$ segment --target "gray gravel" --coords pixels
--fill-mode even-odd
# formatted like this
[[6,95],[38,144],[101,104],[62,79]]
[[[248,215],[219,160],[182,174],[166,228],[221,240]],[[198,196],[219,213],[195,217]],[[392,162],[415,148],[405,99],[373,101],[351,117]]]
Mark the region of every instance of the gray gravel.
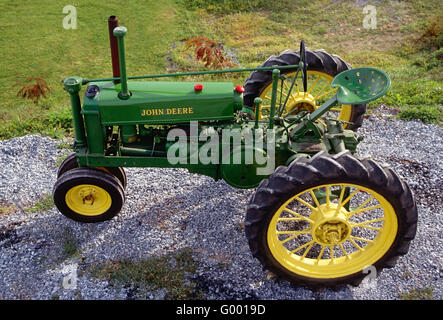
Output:
[[[417,121],[407,122],[392,119],[382,107],[367,118],[359,132],[366,137],[357,150],[360,157],[370,155],[377,160],[389,164],[410,184],[417,198],[419,214],[418,232],[407,256],[400,258],[395,268],[384,271],[375,281],[355,287],[344,286],[335,291],[327,289],[314,291],[301,287],[292,287],[287,281],[280,281],[263,271],[259,262],[252,257],[243,230],[245,207],[254,190],[237,190],[220,181],[216,182],[208,177],[192,174],[182,169],[149,169],[130,168],[126,170],[128,178],[127,199],[123,210],[112,221],[96,224],[81,224],[67,219],[54,208],[32,213],[25,210],[51,192],[55,180],[57,159],[68,151],[57,148],[59,141],[37,135],[30,135],[0,142],[0,207],[10,209],[0,216],[0,299],[127,299],[131,298],[160,299],[165,298],[165,290],[151,290],[140,292],[133,288],[123,287],[92,277],[87,271],[90,267],[107,261],[129,259],[134,261],[177,251],[182,248],[192,248],[192,258],[198,262],[198,270],[188,280],[197,283],[204,299],[400,299],[400,294],[430,288],[434,299],[443,299],[443,217],[443,183],[441,177],[443,173],[443,129],[435,125],[426,125]],[[72,257],[67,257],[63,252],[67,236],[80,251]],[[71,269],[77,276],[77,283],[64,283]]]

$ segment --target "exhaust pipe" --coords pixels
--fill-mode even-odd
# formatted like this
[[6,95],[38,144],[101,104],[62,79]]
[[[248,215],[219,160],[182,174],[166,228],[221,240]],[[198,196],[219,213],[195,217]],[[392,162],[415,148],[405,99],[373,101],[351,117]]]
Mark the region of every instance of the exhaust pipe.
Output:
[[[119,78],[120,76],[120,66],[119,61],[118,44],[117,37],[114,36],[113,31],[117,26],[118,28],[118,18],[115,16],[110,16],[108,19],[108,27],[110,43],[111,57],[112,63],[113,77],[115,78]],[[120,83],[120,80],[114,80],[114,84]]]

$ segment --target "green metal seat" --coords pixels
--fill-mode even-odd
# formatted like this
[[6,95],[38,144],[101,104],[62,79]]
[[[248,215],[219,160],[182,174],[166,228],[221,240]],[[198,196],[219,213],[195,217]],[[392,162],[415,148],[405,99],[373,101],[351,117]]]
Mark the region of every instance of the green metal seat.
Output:
[[363,104],[376,99],[384,95],[389,90],[391,83],[389,76],[383,71],[373,68],[368,68],[360,68],[352,69],[342,72],[335,77],[331,83],[331,87],[338,87],[337,94],[336,93],[337,99],[340,104]]

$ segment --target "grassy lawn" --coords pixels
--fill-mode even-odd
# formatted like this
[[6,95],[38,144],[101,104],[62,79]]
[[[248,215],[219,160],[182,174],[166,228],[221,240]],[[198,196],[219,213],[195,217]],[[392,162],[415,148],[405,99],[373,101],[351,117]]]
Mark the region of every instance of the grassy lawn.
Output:
[[[106,19],[111,15],[118,15],[121,25],[125,25],[129,31],[126,41],[128,74],[137,75],[203,69],[202,65],[196,64],[182,48],[183,42],[193,37],[204,36],[223,44],[235,61],[243,67],[253,67],[263,63],[271,54],[278,54],[286,49],[298,49],[299,41],[305,39],[310,49],[324,48],[327,52],[338,54],[354,67],[371,66],[383,69],[391,76],[393,84],[391,90],[383,99],[376,102],[401,109],[405,118],[421,117],[424,113],[430,122],[441,122],[442,115],[443,49],[439,49],[436,37],[429,36],[429,31],[442,32],[443,10],[439,0],[373,1],[377,11],[377,29],[365,30],[362,25],[366,1],[259,0],[255,1],[177,0],[156,1],[148,0],[130,0],[123,5],[117,1],[98,2],[78,0],[72,2],[77,11],[77,30],[65,30],[62,25],[64,4],[54,0],[2,0],[0,4],[0,57],[2,64],[0,71],[0,139],[31,133],[39,133],[60,137],[70,132],[69,96],[63,91],[61,80],[69,75],[79,75],[87,78],[108,77],[112,75]],[[51,89],[47,99],[41,99],[38,105],[16,96],[24,80],[31,77],[42,77]],[[242,85],[248,74],[238,74],[228,79]],[[426,33],[425,41],[418,40]]]

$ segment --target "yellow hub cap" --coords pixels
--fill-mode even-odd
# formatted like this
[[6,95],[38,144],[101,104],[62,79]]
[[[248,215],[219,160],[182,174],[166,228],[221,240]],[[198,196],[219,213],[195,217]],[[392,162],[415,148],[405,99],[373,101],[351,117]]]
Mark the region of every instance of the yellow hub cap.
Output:
[[329,206],[325,204],[319,206],[316,210],[312,210],[310,218],[314,222],[312,226],[312,235],[316,242],[324,246],[338,245],[344,242],[348,239],[352,228],[348,222],[346,210],[342,207],[338,209],[338,204],[333,203],[329,203]]
[[347,276],[360,271],[376,262],[389,250],[395,239],[398,226],[397,217],[392,206],[383,196],[368,188],[352,184],[342,184],[338,183],[319,186],[304,191],[291,198],[280,207],[272,218],[267,231],[267,241],[269,249],[274,258],[286,269],[298,275],[313,278],[335,278]]
[[65,199],[67,206],[73,211],[79,214],[87,216],[92,216],[99,215],[104,213],[111,207],[112,201],[111,197],[107,191],[100,187],[94,185],[82,184],[74,187],[68,190],[66,194]]
[[[303,110],[312,112],[328,99],[332,97],[336,92],[337,88],[331,88],[329,84],[333,81],[333,77],[325,73],[307,70],[308,87],[306,92],[301,91],[303,87],[300,78],[297,79],[295,88],[294,88],[289,96],[286,108],[282,114],[284,116],[292,111],[295,114]],[[270,109],[272,90],[272,84],[265,88],[260,96],[263,100],[259,117],[260,120],[268,117]],[[331,109],[329,116],[333,115],[337,119],[350,122],[352,113],[352,105],[340,105]],[[292,83],[290,78],[295,76],[295,72],[286,74],[288,78],[283,84],[283,91],[281,88],[281,82],[278,83],[277,106],[280,100],[280,96],[282,96],[282,104],[288,96],[291,83]]]

